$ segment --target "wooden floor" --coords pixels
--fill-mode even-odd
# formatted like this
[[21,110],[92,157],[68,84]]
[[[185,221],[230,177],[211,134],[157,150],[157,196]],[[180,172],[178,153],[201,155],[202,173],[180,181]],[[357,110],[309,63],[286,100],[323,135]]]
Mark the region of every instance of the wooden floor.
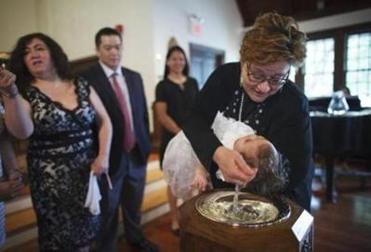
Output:
[[318,209],[313,209],[312,212],[314,216],[315,224],[315,237],[314,241],[315,251],[322,252],[350,252],[364,252],[371,251],[371,178],[368,179],[367,187],[361,191],[360,186],[360,181],[356,178],[339,178],[337,182],[339,196],[336,204],[327,203],[322,200],[314,199],[319,201]]
[[[371,251],[371,179],[369,179],[366,189],[361,190],[359,186],[359,181],[355,179],[345,178],[338,181],[339,196],[336,204],[325,203],[322,199],[323,197],[320,189],[313,201],[313,208],[312,212],[315,218],[314,247],[314,251],[323,252],[346,252],[350,251],[355,252],[367,252]],[[149,239],[158,244],[161,252],[175,252],[179,251],[179,238],[170,231],[170,216],[167,214],[145,225],[144,228],[146,234]],[[25,251],[30,252],[38,250],[37,242],[33,241],[26,244],[21,247],[15,248],[11,251]],[[129,247],[123,239],[120,239],[119,246],[120,251],[136,252],[137,251]]]

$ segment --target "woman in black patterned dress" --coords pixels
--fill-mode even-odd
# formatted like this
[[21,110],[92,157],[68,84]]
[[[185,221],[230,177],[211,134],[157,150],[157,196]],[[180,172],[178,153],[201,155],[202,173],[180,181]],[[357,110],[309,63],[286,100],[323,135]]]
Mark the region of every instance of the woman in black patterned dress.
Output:
[[[8,118],[7,122],[10,126],[14,135],[22,138],[30,136],[27,159],[33,205],[36,212],[39,235],[40,251],[88,251],[99,227],[99,216],[95,216],[90,213],[88,208],[84,208],[84,202],[87,194],[90,171],[97,175],[107,172],[108,166],[108,159],[111,137],[111,124],[104,108],[95,92],[85,80],[79,78],[72,80],[68,71],[68,61],[66,56],[59,45],[45,34],[35,33],[21,37],[11,55],[10,64],[11,71],[17,75],[17,85],[23,97],[16,94],[12,97],[14,105],[14,114],[20,113],[24,110],[28,111],[28,116],[23,115],[23,119],[19,121]],[[93,133],[96,127],[98,137]]]

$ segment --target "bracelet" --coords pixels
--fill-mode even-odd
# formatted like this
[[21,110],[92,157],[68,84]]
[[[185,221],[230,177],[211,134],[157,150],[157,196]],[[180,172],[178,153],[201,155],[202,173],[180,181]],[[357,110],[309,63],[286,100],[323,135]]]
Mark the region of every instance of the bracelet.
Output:
[[18,94],[19,93],[18,90],[17,86],[14,83],[4,87],[0,87],[0,91],[1,95],[4,95],[5,97],[12,98],[16,97]]

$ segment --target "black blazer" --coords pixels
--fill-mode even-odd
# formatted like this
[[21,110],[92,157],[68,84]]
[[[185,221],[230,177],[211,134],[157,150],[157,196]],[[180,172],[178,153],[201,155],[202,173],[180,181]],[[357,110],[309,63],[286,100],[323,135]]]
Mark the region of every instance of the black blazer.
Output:
[[[110,117],[112,123],[113,131],[110,158],[110,174],[114,174],[118,166],[119,166],[123,151],[123,141],[122,143],[124,129],[123,116],[120,109],[118,101],[110,83],[99,63],[97,63],[81,74],[81,76],[87,79],[89,83],[93,86],[105,107]],[[126,68],[121,68],[126,81],[128,89],[132,111],[132,115],[137,144],[134,152],[139,163],[145,164],[151,149],[147,106],[142,79],[139,73]]]

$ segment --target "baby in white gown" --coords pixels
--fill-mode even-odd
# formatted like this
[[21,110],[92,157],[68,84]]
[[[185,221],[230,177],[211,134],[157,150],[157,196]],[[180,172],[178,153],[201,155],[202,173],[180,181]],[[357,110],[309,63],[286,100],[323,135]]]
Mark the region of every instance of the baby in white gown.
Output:
[[[176,197],[186,199],[190,197],[195,189],[204,190],[206,187],[211,185],[208,178],[209,174],[200,162],[192,148],[190,143],[183,131],[180,131],[169,143],[166,149],[163,161],[163,170],[165,179],[168,183],[173,193]],[[254,130],[249,126],[232,118],[226,118],[222,113],[218,112],[211,127],[219,141],[226,147],[240,152],[249,166],[253,168],[257,168],[261,169],[262,166],[273,172],[278,166],[279,160],[279,156],[273,145],[263,137],[255,135]],[[261,176],[265,176],[266,172],[258,172],[254,181],[262,181]]]

